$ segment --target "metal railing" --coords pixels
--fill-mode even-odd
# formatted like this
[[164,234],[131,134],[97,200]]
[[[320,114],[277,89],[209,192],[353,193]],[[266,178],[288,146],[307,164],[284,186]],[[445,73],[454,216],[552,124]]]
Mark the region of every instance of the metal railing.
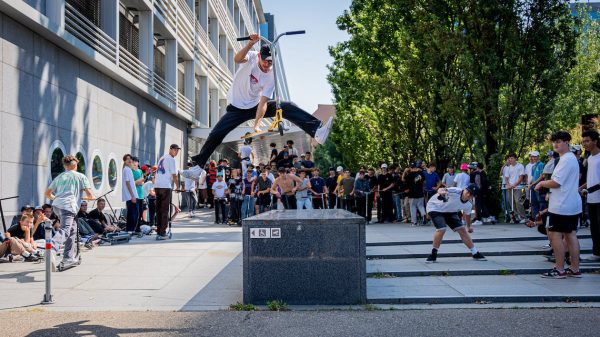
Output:
[[237,0],[237,3],[245,25],[248,32],[253,32],[254,28],[252,21],[249,15],[249,11],[246,4],[245,0]]
[[195,21],[192,11],[184,0],[177,0],[178,5],[177,8],[177,18],[178,22],[177,27],[177,32],[178,36],[183,43],[190,51],[194,51],[194,26],[193,24]]
[[76,10],[76,9],[66,1],[65,6],[65,30],[114,63],[117,59],[116,41]]
[[175,2],[171,0],[154,0],[154,7],[158,12],[165,20],[170,27],[176,32],[177,27],[176,22],[177,24],[177,10],[175,6]]
[[233,19],[229,13],[229,12],[225,7],[222,1],[218,0],[210,0],[210,3],[215,11],[216,11],[218,16],[224,19],[222,21],[225,33],[229,38],[233,47],[236,49],[241,49],[241,44],[236,40],[237,36],[235,26],[233,22]]
[[178,103],[177,102],[176,89],[159,76],[158,74],[154,73],[153,76],[154,81],[153,82],[153,88],[156,93],[162,96],[174,104]]
[[190,116],[194,117],[194,106],[190,100],[183,94],[181,92],[177,91],[177,105],[178,109],[179,109]]
[[121,46],[119,46],[119,67],[146,85],[151,86],[151,77],[152,71],[142,62],[128,51],[128,50]]

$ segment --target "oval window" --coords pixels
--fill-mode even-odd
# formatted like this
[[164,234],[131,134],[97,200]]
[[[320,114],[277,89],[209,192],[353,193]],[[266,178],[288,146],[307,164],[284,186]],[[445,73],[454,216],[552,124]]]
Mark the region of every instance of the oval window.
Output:
[[117,182],[117,167],[115,159],[111,159],[109,163],[108,172],[108,178],[109,185],[113,190],[116,186]]
[[64,157],[64,153],[60,147],[56,147],[52,153],[51,160],[51,175],[52,179],[54,179],[61,173],[65,171],[62,161]]
[[92,167],[92,176],[93,184],[96,189],[100,189],[103,179],[102,162],[100,157],[96,155],[93,160]]
[[77,158],[78,162],[77,167],[77,171],[83,174],[87,173],[86,172],[86,166],[85,159],[82,153],[80,152],[79,152],[74,156]]

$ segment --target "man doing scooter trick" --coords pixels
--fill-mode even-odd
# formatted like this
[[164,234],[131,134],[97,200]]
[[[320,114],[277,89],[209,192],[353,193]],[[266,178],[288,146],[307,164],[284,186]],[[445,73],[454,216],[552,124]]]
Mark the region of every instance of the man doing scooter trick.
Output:
[[[275,90],[275,79],[273,69],[273,61],[269,45],[262,45],[260,52],[250,50],[260,39],[258,34],[252,34],[247,45],[237,52],[234,58],[235,63],[240,65],[234,76],[232,85],[228,93],[228,104],[225,114],[213,128],[199,154],[191,158],[197,165],[190,169],[180,172],[185,178],[197,179],[200,175],[204,165],[217,146],[221,144],[226,135],[242,123],[254,118],[254,131],[258,131],[263,117],[274,117],[276,110],[276,102],[271,99]],[[332,118],[322,125],[321,121],[314,117],[291,102],[281,102],[281,107],[285,118],[295,124],[321,144],[324,144],[330,132],[333,122]]]

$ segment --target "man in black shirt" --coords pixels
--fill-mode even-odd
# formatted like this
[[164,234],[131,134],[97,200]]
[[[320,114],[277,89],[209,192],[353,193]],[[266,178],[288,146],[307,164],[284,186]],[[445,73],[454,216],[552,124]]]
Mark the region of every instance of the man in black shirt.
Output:
[[414,161],[410,165],[410,169],[409,173],[405,176],[405,189],[406,195],[409,199],[411,218],[411,222],[413,226],[419,225],[417,218],[417,208],[420,213],[422,218],[426,216],[424,204],[424,190],[423,186],[425,181],[425,178],[423,173]]
[[490,185],[488,180],[487,175],[483,169],[483,163],[471,163],[477,168],[470,174],[470,180],[471,184],[475,184],[478,188],[474,196],[475,200],[475,205],[476,215],[475,220],[481,222],[483,218],[489,218],[489,213],[486,204],[485,198],[485,194],[488,193]]
[[370,223],[372,219],[372,213],[374,201],[375,192],[377,191],[378,187],[378,181],[377,177],[373,168],[369,168],[368,171],[368,175],[364,178],[369,181],[370,192],[368,196],[367,211],[366,217],[367,223]]
[[392,190],[395,186],[394,182],[393,177],[388,171],[388,167],[385,163],[381,165],[381,173],[378,177],[379,204],[378,209],[380,206],[381,212],[381,219],[379,219],[378,223],[392,222],[394,221],[393,208],[393,201]]
[[329,170],[329,177],[327,178],[325,183],[327,191],[328,203],[329,209],[333,209],[335,207],[336,201],[336,196],[334,192],[337,186],[337,178],[334,167],[330,167]]

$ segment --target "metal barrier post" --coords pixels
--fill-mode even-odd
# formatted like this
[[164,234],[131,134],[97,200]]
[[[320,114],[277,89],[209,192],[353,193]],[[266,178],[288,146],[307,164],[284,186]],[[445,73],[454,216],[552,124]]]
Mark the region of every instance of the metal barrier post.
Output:
[[45,236],[45,255],[44,255],[46,267],[45,274],[45,293],[44,298],[41,304],[52,304],[53,302],[51,291],[52,252],[52,220],[48,220],[44,222]]

